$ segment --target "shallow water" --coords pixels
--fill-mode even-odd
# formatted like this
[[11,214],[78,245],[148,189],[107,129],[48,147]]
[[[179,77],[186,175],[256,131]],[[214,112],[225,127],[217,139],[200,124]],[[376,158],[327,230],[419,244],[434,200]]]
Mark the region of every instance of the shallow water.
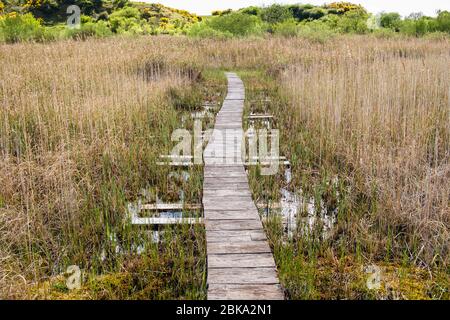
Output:
[[[279,205],[274,208],[264,209],[263,214],[267,215],[276,214],[281,215],[287,236],[291,238],[294,234],[299,233],[303,235],[309,235],[319,229],[322,239],[328,239],[332,234],[333,229],[337,222],[337,209],[328,211],[323,201],[318,202],[312,197],[305,196],[303,190],[299,189],[294,191],[289,191],[286,187],[279,190],[281,197]],[[290,167],[286,165],[284,173],[285,182],[288,187],[292,180],[292,171]],[[332,183],[337,185],[337,179],[333,179]]]

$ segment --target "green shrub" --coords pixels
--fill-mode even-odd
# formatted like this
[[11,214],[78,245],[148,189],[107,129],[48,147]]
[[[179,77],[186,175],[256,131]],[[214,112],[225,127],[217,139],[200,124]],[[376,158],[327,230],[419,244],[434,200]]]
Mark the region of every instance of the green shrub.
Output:
[[194,25],[188,30],[187,34],[192,37],[205,38],[224,38],[222,39],[233,37],[233,34],[229,32],[225,32],[213,29],[205,23],[199,23]]
[[310,14],[308,10],[315,8],[313,7],[315,6],[311,5],[305,4],[307,5],[292,5],[288,6],[288,10],[292,13],[291,14],[296,20],[301,21],[311,19],[311,18]]
[[262,25],[260,20],[258,17],[241,13],[233,12],[233,13],[221,16],[212,17],[212,18],[206,21],[206,25],[211,28],[222,33],[227,34],[231,34],[234,36],[245,36],[254,34],[258,34],[262,32]]
[[30,14],[25,14],[23,15],[19,14],[13,13],[0,17],[0,37],[3,41],[11,43],[22,41],[31,41],[33,40],[37,41],[42,40],[43,35],[44,31],[39,21]]
[[289,19],[293,17],[291,12],[288,8],[288,7],[276,4],[274,4],[269,7],[264,9],[263,9],[260,15],[262,20],[270,24],[275,24],[280,23]]
[[84,40],[90,37],[96,37],[100,38],[112,35],[112,32],[105,21],[100,21],[96,23],[90,22],[81,25],[79,29],[65,29],[65,37],[67,37],[75,39]]
[[364,11],[359,11],[353,10],[355,11],[348,11],[337,20],[337,28],[340,32],[347,33],[356,33],[363,34],[368,32],[367,20],[369,16]]
[[331,29],[324,23],[318,20],[316,20],[311,22],[301,25],[298,32],[298,36],[309,40],[313,42],[324,43],[329,40],[336,36],[336,32]]
[[450,12],[446,11],[440,11],[436,20],[436,29],[435,31],[450,33]]
[[249,6],[251,7],[243,8],[238,11],[244,14],[252,15],[256,16],[260,15],[262,9],[259,7],[253,6]]
[[380,17],[380,24],[382,28],[385,28],[390,29],[395,31],[399,31],[400,30],[401,22],[401,18],[400,14],[393,12],[391,13],[382,13]]
[[[126,33],[124,32],[139,33],[140,31],[141,19],[141,15],[140,11],[136,8],[132,7],[125,7],[125,8],[115,11],[109,16],[109,20],[112,31],[116,33]],[[142,20],[143,23],[146,20]]]
[[388,39],[398,37],[398,33],[396,33],[393,29],[387,28],[381,28],[373,30],[372,34],[376,37],[382,39]]
[[295,19],[290,19],[283,22],[276,24],[273,29],[274,34],[279,35],[286,37],[292,37],[297,36],[299,31],[299,27]]
[[321,18],[327,15],[328,11],[324,9],[319,7],[314,7],[316,8],[306,9],[304,12],[304,13],[308,18],[306,19],[312,20],[316,20]]
[[423,18],[415,19],[405,19],[402,23],[400,27],[400,32],[401,32],[409,36],[414,36],[419,37],[425,35],[428,31],[429,33],[428,21],[426,18],[422,17]]

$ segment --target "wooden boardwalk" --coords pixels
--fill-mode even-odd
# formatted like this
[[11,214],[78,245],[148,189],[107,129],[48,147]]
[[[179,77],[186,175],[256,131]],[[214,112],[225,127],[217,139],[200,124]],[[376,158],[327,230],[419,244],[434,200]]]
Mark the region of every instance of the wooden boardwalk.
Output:
[[255,300],[272,299],[285,299],[280,285],[277,274],[276,267],[257,209],[252,199],[241,153],[242,139],[243,135],[242,120],[245,95],[244,85],[237,75],[233,73],[227,73],[228,85],[228,94],[218,115],[212,135],[204,153],[204,172],[203,203],[207,242],[208,284],[208,299],[213,300],[232,299]]

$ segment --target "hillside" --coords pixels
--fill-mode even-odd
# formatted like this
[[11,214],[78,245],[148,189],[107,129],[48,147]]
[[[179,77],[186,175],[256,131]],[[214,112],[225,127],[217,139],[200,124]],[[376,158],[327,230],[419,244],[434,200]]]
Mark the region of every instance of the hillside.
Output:
[[136,33],[174,33],[179,32],[188,26],[202,19],[184,10],[175,9],[159,4],[153,3],[133,2],[125,0],[98,0],[94,1],[80,0],[21,0],[17,1],[13,0],[0,0],[0,13],[9,14],[16,13],[27,14],[31,14],[45,26],[52,26],[65,23],[68,17],[67,8],[70,5],[76,5],[80,7],[82,16],[81,23],[94,23],[101,22],[107,25],[114,32],[118,31]]

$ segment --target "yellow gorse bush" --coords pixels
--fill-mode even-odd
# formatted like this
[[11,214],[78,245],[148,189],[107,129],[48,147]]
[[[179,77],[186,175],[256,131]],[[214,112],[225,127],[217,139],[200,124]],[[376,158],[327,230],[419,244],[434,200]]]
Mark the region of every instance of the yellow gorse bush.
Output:
[[355,4],[348,2],[334,2],[327,5],[326,4],[326,8],[331,9],[335,9],[340,11],[345,12],[356,10],[364,10],[364,8],[360,5]]
[[38,8],[42,6],[42,0],[28,0],[24,6],[24,8]]

